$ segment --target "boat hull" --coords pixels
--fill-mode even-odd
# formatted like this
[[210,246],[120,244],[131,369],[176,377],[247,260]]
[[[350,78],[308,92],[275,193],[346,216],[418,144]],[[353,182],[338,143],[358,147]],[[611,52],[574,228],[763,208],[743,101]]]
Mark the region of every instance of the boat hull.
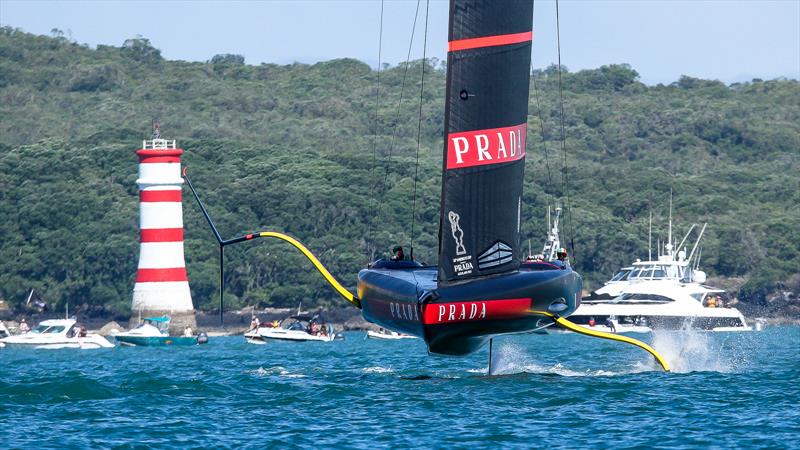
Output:
[[73,338],[46,341],[42,340],[26,339],[14,339],[20,336],[13,336],[1,342],[9,347],[23,347],[39,349],[90,349],[111,348],[114,346],[104,338],[100,337],[95,339]]
[[198,345],[198,338],[193,336],[192,337],[176,336],[119,336],[119,335],[114,338],[122,345],[129,346],[146,346],[150,347],[157,346],[189,346]]
[[366,320],[391,330],[423,338],[431,353],[456,356],[467,355],[478,350],[494,336],[509,334],[532,332],[551,325],[553,321],[533,311],[553,311],[549,309],[554,302],[563,303],[563,308],[557,314],[567,316],[580,305],[581,276],[570,269],[561,269],[549,264],[523,265],[519,271],[452,285],[438,287],[436,267],[364,269],[360,272],[358,290],[363,315]]

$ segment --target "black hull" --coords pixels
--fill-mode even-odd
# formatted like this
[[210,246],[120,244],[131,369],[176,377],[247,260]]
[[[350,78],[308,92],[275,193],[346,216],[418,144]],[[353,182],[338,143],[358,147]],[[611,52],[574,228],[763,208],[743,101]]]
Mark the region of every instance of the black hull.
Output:
[[392,330],[413,335],[424,339],[431,353],[444,355],[463,356],[477,351],[492,337],[505,334],[532,332],[550,324],[551,320],[529,311],[548,311],[553,302],[562,301],[566,307],[557,314],[567,316],[580,305],[581,276],[570,269],[560,269],[548,264],[522,265],[518,271],[463,283],[438,287],[436,267],[364,269],[359,274],[358,295],[361,300],[363,316],[368,321]]

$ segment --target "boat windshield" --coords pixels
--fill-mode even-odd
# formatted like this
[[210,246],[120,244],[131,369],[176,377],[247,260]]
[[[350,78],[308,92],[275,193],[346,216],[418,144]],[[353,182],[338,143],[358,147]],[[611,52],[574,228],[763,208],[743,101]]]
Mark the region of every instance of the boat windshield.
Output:
[[55,334],[59,333],[63,331],[65,327],[63,326],[55,326],[39,325],[30,331],[39,334]]
[[680,279],[682,275],[682,268],[674,265],[657,265],[649,265],[635,268],[628,276],[629,281],[635,279],[640,280],[645,279],[649,280],[660,279]]
[[620,270],[610,281],[614,282],[615,281],[621,281],[626,279],[628,274],[630,274],[631,270]]
[[39,325],[34,328],[30,331],[33,333],[41,334],[42,333],[50,327],[46,325]]

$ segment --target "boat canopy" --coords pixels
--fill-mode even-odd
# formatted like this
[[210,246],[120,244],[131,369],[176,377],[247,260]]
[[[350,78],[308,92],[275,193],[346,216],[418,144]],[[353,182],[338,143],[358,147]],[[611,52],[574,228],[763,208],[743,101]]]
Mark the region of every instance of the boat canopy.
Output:
[[142,320],[152,322],[165,323],[170,322],[170,318],[168,317],[148,317],[150,318],[145,318]]

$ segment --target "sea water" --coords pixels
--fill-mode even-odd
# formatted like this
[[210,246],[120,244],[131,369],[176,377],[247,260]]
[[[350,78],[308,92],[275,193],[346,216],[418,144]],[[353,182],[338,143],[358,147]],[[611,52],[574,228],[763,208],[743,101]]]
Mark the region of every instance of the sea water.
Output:
[[348,332],[346,340],[328,343],[271,342],[265,345],[246,344],[243,337],[212,338],[207,345],[195,347],[67,350],[0,349],[0,447],[13,448],[273,448],[278,447],[415,448],[484,448],[507,447],[534,448],[800,448],[800,327],[773,327],[759,333],[661,333],[644,338],[663,352],[675,371],[664,374],[647,354],[635,347],[571,334],[514,336],[494,340],[493,376],[487,376],[487,349],[465,358],[430,357],[420,340],[385,341],[364,339],[364,333]]

